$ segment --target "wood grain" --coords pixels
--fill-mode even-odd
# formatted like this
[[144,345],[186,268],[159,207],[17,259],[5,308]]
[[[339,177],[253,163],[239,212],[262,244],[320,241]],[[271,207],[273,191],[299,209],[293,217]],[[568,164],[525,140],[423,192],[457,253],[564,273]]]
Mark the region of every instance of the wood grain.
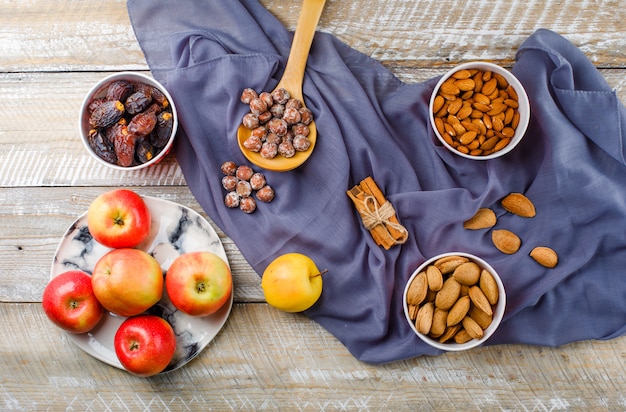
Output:
[[0,315],[8,325],[28,325],[28,340],[22,334],[10,334],[0,341],[2,376],[0,380],[0,403],[9,409],[37,410],[54,409],[59,406],[82,410],[247,410],[383,410],[404,411],[574,410],[613,411],[623,409],[626,368],[624,349],[625,338],[604,342],[580,342],[560,348],[542,348],[519,345],[497,346],[473,350],[471,355],[450,353],[439,357],[425,357],[379,366],[363,364],[353,358],[339,342],[319,326],[302,315],[281,313],[263,304],[236,304],[225,327],[211,344],[197,358],[179,371],[147,379],[135,377],[92,358],[70,343],[66,336],[43,318],[38,304],[0,304]]
[[[41,295],[50,276],[50,271],[56,249],[62,236],[74,221],[87,210],[92,200],[110,188],[89,186],[78,189],[73,187],[35,188],[26,187],[15,190],[0,189],[0,261],[4,262],[0,279],[0,302],[35,302],[41,300]],[[132,188],[139,194],[156,197],[186,205],[199,213],[206,218],[221,238],[234,276],[236,301],[257,302],[264,301],[260,285],[260,278],[240,253],[236,245],[209,219],[186,186],[148,186]]]
[[[95,83],[110,73],[10,73],[0,74],[0,112],[5,114],[0,117],[0,185],[5,187],[36,186],[98,185],[103,186],[185,185],[184,177],[172,154],[168,155],[162,162],[153,167],[136,172],[118,172],[99,164],[90,157],[82,145],[78,128],[78,114],[84,97]],[[403,66],[392,68],[394,73],[405,83],[418,83],[443,74],[444,69],[418,69]],[[626,80],[621,69],[606,69],[601,72],[622,101],[626,101]]]
[[[523,1],[473,0],[462,3],[447,0],[434,2],[430,0],[373,2],[368,0],[328,2],[320,21],[320,30],[332,33],[358,50],[382,62],[407,62],[422,67],[446,65],[461,61],[479,59],[512,61],[516,49],[524,38],[540,27],[557,31],[570,39],[602,67],[624,67],[626,63],[626,41],[624,37],[625,12],[617,0],[563,2],[556,0],[527,2]],[[42,1],[18,2],[2,0],[0,4],[3,14],[1,18],[0,71],[8,72],[140,70],[146,68],[145,59],[131,29],[125,2],[121,0],[103,2],[94,7],[89,2],[57,1],[53,3]],[[262,0],[263,4],[287,27],[294,30],[301,3],[296,0],[284,1]]]
[[[106,365],[84,353],[46,319],[40,303],[56,247],[64,232],[98,194],[112,187],[128,186],[139,193],[184,204],[207,217],[189,190],[175,158],[170,154],[161,164],[141,172],[116,172],[99,165],[86,154],[78,135],[78,110],[85,95],[95,82],[109,73],[130,70],[150,74],[145,58],[135,38],[123,0],[87,1],[0,0],[0,207],[0,315],[4,330],[0,344],[0,410],[233,410],[486,411],[499,410],[524,411],[626,411],[626,336],[605,342],[585,341],[556,348],[509,345],[479,348],[466,353],[451,353],[436,357],[423,357],[377,366],[358,362],[337,339],[304,315],[281,313],[265,304],[258,277],[230,238],[209,220],[225,246],[235,281],[235,307],[225,327],[201,355],[179,371],[145,380]],[[472,0],[466,2],[417,0],[328,0],[318,27],[381,63],[406,83],[423,82],[466,60],[488,60],[511,68],[518,46],[535,30],[545,27],[566,36],[590,58],[622,101],[626,101],[626,12],[621,0],[530,1]],[[300,0],[260,0],[279,21],[293,31],[300,11]]]

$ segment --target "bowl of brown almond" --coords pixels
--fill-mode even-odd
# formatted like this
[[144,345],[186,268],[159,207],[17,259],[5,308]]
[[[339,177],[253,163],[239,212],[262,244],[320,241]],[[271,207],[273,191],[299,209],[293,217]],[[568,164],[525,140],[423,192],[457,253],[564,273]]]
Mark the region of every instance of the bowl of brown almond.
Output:
[[462,252],[451,252],[434,256],[423,263],[412,273],[404,289],[403,300],[404,315],[411,328],[422,341],[436,348],[447,351],[461,351],[473,348],[482,344],[496,331],[503,317],[506,304],[505,290],[500,276],[486,261],[474,255]]
[[457,155],[474,160],[488,160],[502,156],[514,149],[526,132],[530,118],[530,104],[525,89],[517,78],[505,68],[488,62],[470,62],[459,65],[446,73],[438,80],[431,96],[429,107],[430,122],[438,139],[442,145]]

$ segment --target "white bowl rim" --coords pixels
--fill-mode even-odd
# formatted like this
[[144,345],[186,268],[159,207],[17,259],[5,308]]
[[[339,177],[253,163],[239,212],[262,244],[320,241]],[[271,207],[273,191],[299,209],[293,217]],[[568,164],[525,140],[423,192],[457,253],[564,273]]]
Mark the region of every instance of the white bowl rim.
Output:
[[[485,61],[472,61],[457,65],[445,73],[436,84],[431,95],[429,103],[429,116],[431,127],[439,141],[449,150],[462,157],[474,160],[489,160],[503,156],[513,150],[519,144],[526,132],[530,121],[530,115],[531,109],[529,100],[525,89],[517,77],[510,71],[499,65]],[[518,95],[518,101],[520,109],[520,122],[511,141],[507,146],[500,150],[485,156],[474,156],[460,152],[448,144],[439,133],[435,126],[435,122],[433,110],[434,100],[441,84],[445,81],[457,71],[470,68],[494,71],[505,76],[507,80],[515,89]]]
[[[90,155],[99,163],[113,169],[128,171],[143,169],[157,163],[169,153],[174,142],[178,127],[178,113],[174,102],[171,96],[165,87],[155,79],[142,73],[126,71],[109,74],[97,82],[93,85],[85,96],[81,105],[78,122],[80,138],[84,146]],[[117,80],[129,80],[145,82],[146,83],[158,88],[166,97],[171,108],[173,117],[173,122],[172,133],[167,143],[155,157],[149,161],[145,163],[133,166],[125,167],[107,162],[95,153],[89,144],[86,137],[86,133],[89,129],[85,130],[85,124],[87,109],[93,98],[101,92],[110,83]]]
[[[481,345],[491,337],[498,327],[502,320],[506,306],[506,295],[503,283],[497,271],[487,262],[483,259],[475,255],[465,252],[447,252],[431,257],[417,267],[411,275],[406,283],[403,294],[403,309],[406,320],[413,331],[422,341],[435,348],[446,351],[461,351],[470,349]],[[418,332],[414,323],[409,317],[407,299],[406,299],[409,287],[412,281],[418,273],[437,260],[449,256],[463,256],[472,260],[491,273],[496,281],[499,291],[499,298],[494,311],[492,322],[484,332],[484,336],[480,339],[473,339],[463,344],[451,343],[441,343]]]

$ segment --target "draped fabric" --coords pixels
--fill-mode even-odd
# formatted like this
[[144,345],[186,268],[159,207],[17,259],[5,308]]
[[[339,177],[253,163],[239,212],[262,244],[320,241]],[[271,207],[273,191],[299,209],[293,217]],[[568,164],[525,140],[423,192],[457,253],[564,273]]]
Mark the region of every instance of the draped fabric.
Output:
[[[128,0],[128,10],[135,33],[154,77],[165,85],[178,107],[181,126],[174,151],[189,187],[208,216],[237,244],[238,248],[259,275],[272,260],[283,253],[298,252],[310,256],[322,270],[328,268],[320,300],[304,313],[339,339],[356,358],[372,364],[441,353],[416,338],[405,320],[401,298],[407,279],[419,264],[437,254],[453,251],[473,253],[487,260],[501,275],[508,295],[504,321],[487,344],[522,343],[555,346],[578,340],[614,338],[626,333],[626,191],[624,133],[626,126],[626,109],[591,62],[574,45],[558,34],[541,28],[520,44],[512,71],[527,89],[531,106],[531,121],[524,139],[516,149],[499,159],[475,162],[450,153],[437,141],[428,121],[428,102],[437,78],[416,84],[403,83],[378,62],[347,46],[329,33],[317,32],[313,41],[303,87],[305,102],[315,116],[319,136],[314,152],[304,165],[290,172],[263,171],[277,195],[272,203],[262,203],[252,215],[225,207],[220,166],[226,160],[248,165],[236,143],[236,130],[248,108],[238,100],[243,88],[271,91],[282,76],[293,35],[256,0],[191,1]],[[371,175],[391,202],[410,235],[406,243],[386,250],[374,244],[345,191]],[[492,245],[490,230],[465,231],[462,223],[482,207],[491,207],[499,217],[495,229],[510,229],[523,240],[519,252],[505,256]],[[522,192],[534,202],[538,215],[528,220],[505,212],[499,201],[510,192]],[[538,245],[552,247],[561,259],[555,269],[544,268],[528,256],[531,249]]]

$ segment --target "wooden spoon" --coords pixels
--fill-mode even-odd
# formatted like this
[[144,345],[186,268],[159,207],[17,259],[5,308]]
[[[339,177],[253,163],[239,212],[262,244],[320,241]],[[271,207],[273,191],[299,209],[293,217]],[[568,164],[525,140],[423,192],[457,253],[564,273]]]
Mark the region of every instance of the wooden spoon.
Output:
[[[291,97],[300,100],[304,104],[304,99],[302,91],[302,86],[306,64],[316,28],[326,0],[303,0],[301,12],[299,17],[285,70],[281,79],[275,89],[284,88],[290,93]],[[315,146],[317,134],[315,122],[311,122],[309,126],[310,132],[308,136],[311,144],[305,152],[297,152],[294,156],[289,158],[279,155],[271,159],[266,159],[258,153],[246,149],[243,144],[251,134],[251,130],[241,125],[238,130],[237,136],[239,147],[246,158],[254,164],[264,169],[274,171],[288,171],[294,169],[304,163],[310,156]]]

